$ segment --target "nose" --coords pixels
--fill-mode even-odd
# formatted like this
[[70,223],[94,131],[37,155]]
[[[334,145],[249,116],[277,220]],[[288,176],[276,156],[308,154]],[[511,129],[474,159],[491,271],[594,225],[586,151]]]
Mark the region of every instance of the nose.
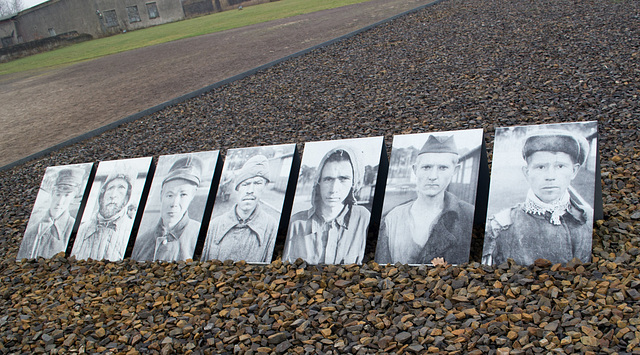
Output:
[[169,202],[172,207],[177,205],[178,203],[178,199],[180,198],[176,195],[175,195],[171,197],[170,196]]
[[336,188],[338,184],[338,180],[336,179],[329,181],[329,185],[328,188],[329,192],[333,194],[338,192],[337,191],[338,189]]
[[432,181],[437,179],[438,177],[438,175],[436,169],[431,169],[428,173],[428,179]]
[[552,181],[556,179],[557,175],[557,169],[554,167],[552,167],[548,169],[547,168],[547,172],[545,176],[545,180],[550,181]]

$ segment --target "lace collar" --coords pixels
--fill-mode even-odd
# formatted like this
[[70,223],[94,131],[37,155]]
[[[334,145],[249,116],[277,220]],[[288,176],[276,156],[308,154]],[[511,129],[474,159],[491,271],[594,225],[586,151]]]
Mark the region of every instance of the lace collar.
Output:
[[560,217],[567,212],[570,204],[570,194],[567,192],[559,199],[551,203],[546,203],[542,201],[534,194],[532,190],[529,190],[525,203],[524,209],[527,213],[535,215],[545,215],[547,212],[551,214],[550,223],[557,225],[561,225]]

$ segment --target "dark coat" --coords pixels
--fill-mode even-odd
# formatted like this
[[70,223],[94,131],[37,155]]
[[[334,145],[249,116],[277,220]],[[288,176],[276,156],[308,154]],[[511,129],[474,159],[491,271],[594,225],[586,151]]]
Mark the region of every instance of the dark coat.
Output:
[[450,264],[460,264],[468,262],[470,249],[474,212],[474,207],[470,204],[459,199],[449,192],[445,192],[443,209],[438,219],[434,222],[429,238],[424,246],[417,253],[412,250],[399,250],[396,243],[397,238],[411,238],[411,227],[407,220],[414,201],[407,202],[392,209],[384,218],[380,228],[375,260],[380,264],[393,263],[400,261],[409,264],[426,264],[436,257],[440,257]]

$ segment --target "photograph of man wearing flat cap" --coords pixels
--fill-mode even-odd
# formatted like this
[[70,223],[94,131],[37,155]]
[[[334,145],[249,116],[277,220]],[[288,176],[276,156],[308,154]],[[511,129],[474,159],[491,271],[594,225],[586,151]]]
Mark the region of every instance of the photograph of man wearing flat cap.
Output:
[[363,260],[375,188],[383,143],[383,137],[371,137],[354,139],[306,143],[296,191],[282,260],[292,262],[300,258],[311,264],[361,264]]
[[533,126],[524,126],[496,129],[489,202],[482,262],[489,265],[503,263],[510,258],[520,265],[532,265],[539,257],[555,263],[565,263],[575,258],[585,262],[590,261],[592,237],[597,137],[597,122]]
[[31,217],[27,226],[22,243],[17,255],[17,259],[42,257],[49,258],[60,252],[66,251],[79,208],[80,201],[85,191],[91,168],[93,163],[51,167],[46,169],[38,195],[35,202]]
[[179,261],[193,258],[201,227],[202,220],[216,164],[218,159],[219,151],[209,151],[196,153],[169,155],[159,157],[156,170],[138,232],[131,258],[140,261]]
[[383,218],[380,228],[375,260],[379,263],[430,264],[434,258],[441,258],[449,264],[468,263],[474,218],[474,209],[483,136],[482,129],[462,131],[403,135],[394,137],[383,211]]
[[152,159],[148,157],[114,161],[108,161],[100,162],[96,171],[96,175],[87,202],[87,207],[84,212],[71,254],[78,259],[85,259],[117,261],[123,259],[132,230],[134,220],[128,215],[129,206],[133,205],[137,209]]
[[216,199],[202,254],[202,260],[229,260],[238,261],[242,260],[252,263],[267,263],[271,262],[293,159],[295,144],[234,149],[227,152],[222,174],[228,177],[229,190],[218,194]]

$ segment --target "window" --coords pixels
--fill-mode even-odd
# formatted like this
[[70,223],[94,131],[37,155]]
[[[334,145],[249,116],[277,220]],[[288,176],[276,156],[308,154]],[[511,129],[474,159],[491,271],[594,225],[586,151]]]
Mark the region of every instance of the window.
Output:
[[52,36],[56,36],[56,33],[54,28],[49,28],[48,31],[49,35]]
[[13,45],[13,38],[10,36],[6,36],[8,37],[3,37],[1,40],[2,45],[3,49],[4,47],[8,47],[12,45]]
[[149,19],[154,19],[159,17],[159,13],[156,2],[149,2],[151,3],[146,3],[146,6],[148,11]]
[[135,6],[130,6],[126,8],[129,20],[130,23],[139,22],[141,21],[138,10],[138,7],[134,5]]
[[117,16],[115,10],[108,10],[103,12],[103,14],[106,26],[109,27],[114,27],[118,26],[118,21]]

